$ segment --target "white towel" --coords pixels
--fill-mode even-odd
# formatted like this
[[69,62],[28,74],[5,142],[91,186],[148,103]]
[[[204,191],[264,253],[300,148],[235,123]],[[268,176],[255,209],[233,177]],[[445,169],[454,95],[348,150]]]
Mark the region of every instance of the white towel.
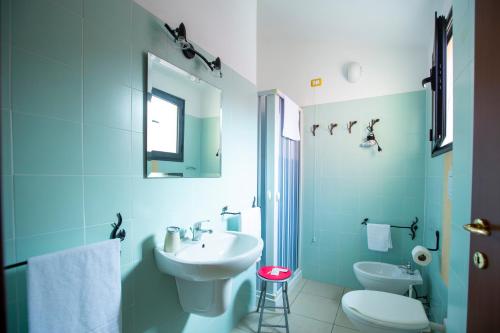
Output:
[[240,231],[243,233],[249,234],[254,236],[260,238],[262,237],[261,232],[261,209],[258,207],[252,207],[254,208],[249,208],[242,211],[240,215]]
[[377,224],[367,223],[367,233],[368,247],[370,250],[384,252],[388,252],[389,249],[392,248],[392,243],[390,225],[386,224]]
[[121,296],[120,251],[120,242],[118,238],[90,245],[35,257],[28,260],[27,280],[28,298],[28,320],[30,333],[69,332],[118,333],[121,329],[121,318],[120,314]]
[[290,139],[296,141],[300,141],[300,115],[299,106],[286,96],[284,96],[284,112],[283,123],[282,136]]

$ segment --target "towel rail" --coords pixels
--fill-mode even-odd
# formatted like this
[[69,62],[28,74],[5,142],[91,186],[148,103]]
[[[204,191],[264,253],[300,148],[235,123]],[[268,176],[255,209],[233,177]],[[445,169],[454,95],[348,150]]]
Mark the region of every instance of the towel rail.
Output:
[[[119,238],[121,242],[122,241],[124,240],[126,235],[126,231],[124,229],[120,230],[119,229],[122,224],[122,218],[121,213],[116,214],[118,218],[118,222],[111,225],[113,228],[112,233],[111,231],[110,239],[114,239]],[[28,261],[23,261],[4,266],[4,270],[8,270],[14,268],[22,266],[27,265]]]
[[[402,226],[390,225],[391,228],[397,228],[406,229],[410,229],[411,234],[410,232],[409,236],[410,236],[412,240],[414,240],[416,236],[416,231],[418,228],[417,224],[419,220],[418,217],[415,217],[415,219],[411,224],[410,226]],[[368,218],[364,218],[363,222],[360,223],[363,225],[367,225],[369,219]]]

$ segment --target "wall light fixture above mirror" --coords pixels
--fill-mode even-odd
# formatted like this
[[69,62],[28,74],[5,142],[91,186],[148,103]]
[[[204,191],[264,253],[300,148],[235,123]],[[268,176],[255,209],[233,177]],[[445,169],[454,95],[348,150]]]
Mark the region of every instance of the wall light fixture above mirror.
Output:
[[221,176],[221,111],[222,91],[189,73],[148,52],[148,73],[147,106],[144,118],[145,124],[145,174],[147,178],[179,177],[192,178],[212,178]]

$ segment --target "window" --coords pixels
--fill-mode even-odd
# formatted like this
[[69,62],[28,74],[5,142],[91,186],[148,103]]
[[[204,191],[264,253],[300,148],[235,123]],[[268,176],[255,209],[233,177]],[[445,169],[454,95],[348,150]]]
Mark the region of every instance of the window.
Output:
[[433,97],[432,116],[432,128],[430,131],[430,140],[432,144],[431,155],[434,157],[452,150],[453,138],[453,46],[452,23],[452,10],[447,17],[435,15],[435,35],[433,57],[433,65],[430,72],[430,76],[422,81],[423,84],[430,83]]
[[183,162],[184,158],[183,146],[184,140],[184,113],[185,101],[182,99],[155,88],[152,88],[147,115],[147,154],[148,160],[157,160]]

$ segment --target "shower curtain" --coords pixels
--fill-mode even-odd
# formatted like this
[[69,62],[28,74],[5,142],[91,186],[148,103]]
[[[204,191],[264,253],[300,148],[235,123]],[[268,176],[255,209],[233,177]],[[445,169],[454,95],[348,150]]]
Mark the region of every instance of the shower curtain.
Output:
[[[300,141],[295,141],[280,135],[279,174],[278,186],[280,194],[278,216],[278,265],[286,267],[296,271],[298,267],[299,243],[299,216],[300,152]],[[281,128],[283,128],[284,110],[284,100],[280,97],[280,110]]]

